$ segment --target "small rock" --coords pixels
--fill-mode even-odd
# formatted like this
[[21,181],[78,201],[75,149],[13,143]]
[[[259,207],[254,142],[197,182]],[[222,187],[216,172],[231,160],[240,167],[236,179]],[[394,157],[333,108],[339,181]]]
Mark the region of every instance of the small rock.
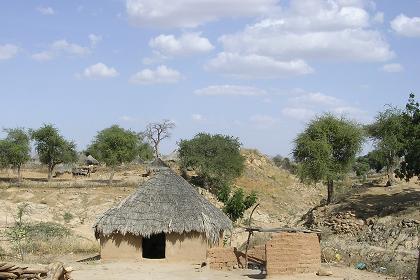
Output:
[[329,269],[323,268],[321,267],[316,274],[316,275],[321,276],[329,276],[333,275],[332,271],[328,270]]

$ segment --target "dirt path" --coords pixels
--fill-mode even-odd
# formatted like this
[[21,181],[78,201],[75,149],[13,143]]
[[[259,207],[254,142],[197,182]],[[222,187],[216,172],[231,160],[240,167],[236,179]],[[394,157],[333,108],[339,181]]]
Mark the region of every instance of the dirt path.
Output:
[[[74,280],[82,280],[86,279],[93,280],[101,280],[105,279],[110,280],[130,279],[171,280],[191,279],[208,280],[214,280],[231,279],[235,280],[244,279],[264,279],[264,275],[261,275],[259,271],[251,270],[215,271],[195,265],[183,264],[170,264],[163,261],[157,261],[149,260],[140,264],[136,263],[119,262],[105,263],[96,262],[89,264],[83,264],[77,263],[73,265],[75,271],[71,273]],[[357,279],[374,280],[396,279],[378,274],[366,272],[344,267],[332,267],[333,276],[327,277],[320,277],[313,274],[304,274],[289,276],[282,276],[270,277],[270,279],[285,280],[304,280],[317,279],[319,280],[336,279],[359,280]]]

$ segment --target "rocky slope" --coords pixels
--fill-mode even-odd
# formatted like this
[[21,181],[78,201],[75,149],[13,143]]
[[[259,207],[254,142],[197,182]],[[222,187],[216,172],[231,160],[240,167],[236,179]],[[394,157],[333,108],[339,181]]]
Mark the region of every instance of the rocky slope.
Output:
[[308,227],[321,229],[323,233],[321,242],[325,260],[331,262],[340,262],[353,265],[359,262],[364,262],[369,270],[411,279],[415,279],[419,241],[420,217],[420,186],[412,181],[411,183],[401,183],[390,188],[386,188],[382,186],[366,187],[342,201],[332,205],[315,208],[304,217],[304,222]]

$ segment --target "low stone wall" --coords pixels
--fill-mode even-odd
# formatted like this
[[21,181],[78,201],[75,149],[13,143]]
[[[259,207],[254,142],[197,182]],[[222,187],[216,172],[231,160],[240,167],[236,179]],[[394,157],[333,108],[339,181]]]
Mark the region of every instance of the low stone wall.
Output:
[[[238,251],[236,248],[230,247],[223,248],[218,247],[212,248],[207,251],[207,260],[211,269],[220,270],[236,268],[243,268],[245,265],[245,253]],[[260,246],[256,246],[248,250],[248,261],[259,264],[262,266],[265,266],[265,244]]]
[[266,267],[267,275],[289,274],[300,273],[306,273],[315,272],[320,268],[321,262],[321,252],[319,240],[317,234],[313,233],[288,233],[277,233],[273,234],[272,239],[266,243]]

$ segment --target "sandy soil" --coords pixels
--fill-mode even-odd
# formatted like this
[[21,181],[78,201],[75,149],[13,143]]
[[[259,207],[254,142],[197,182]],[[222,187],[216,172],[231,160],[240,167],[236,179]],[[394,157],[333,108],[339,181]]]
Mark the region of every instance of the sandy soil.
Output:
[[[95,262],[88,264],[77,263],[73,265],[74,270],[71,275],[74,280],[82,280],[86,279],[95,280],[140,279],[167,280],[193,279],[206,280],[210,279],[214,280],[229,279],[237,280],[242,279],[264,279],[266,275],[261,275],[260,271],[252,270],[212,271],[207,268],[202,268],[198,265],[180,264],[171,264],[158,260],[148,260],[141,263],[112,262],[108,263]],[[320,280],[333,279],[339,279],[356,280],[360,279],[369,280],[396,279],[382,275],[367,272],[345,267],[332,267],[333,276],[325,277],[316,276],[315,274],[306,274],[282,276],[270,276],[269,279],[288,280],[305,280],[316,279]]]

